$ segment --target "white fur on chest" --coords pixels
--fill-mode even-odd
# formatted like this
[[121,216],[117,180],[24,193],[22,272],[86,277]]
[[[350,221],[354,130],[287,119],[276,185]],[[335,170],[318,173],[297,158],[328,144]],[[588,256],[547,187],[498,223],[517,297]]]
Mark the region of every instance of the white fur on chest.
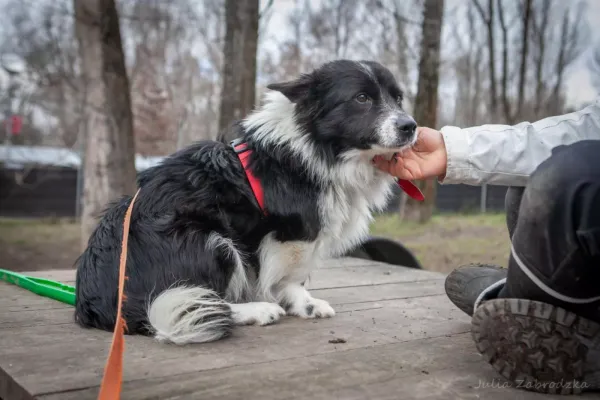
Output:
[[320,195],[317,205],[322,227],[314,242],[294,241],[281,243],[275,240],[271,233],[262,240],[259,250],[260,265],[259,298],[265,301],[279,301],[281,292],[275,288],[285,286],[288,282],[304,283],[312,272],[323,259],[342,255],[356,246],[367,237],[373,211],[382,209],[386,204],[393,187],[394,179],[388,175],[378,172],[370,164],[360,163],[347,170],[341,169],[336,172],[339,178]]
[[[319,210],[322,224],[321,231],[317,239],[316,247],[320,258],[336,257],[342,255],[356,246],[368,236],[369,226],[372,221],[374,211],[382,209],[386,204],[391,192],[393,181],[390,177],[368,171],[363,174],[358,174],[357,179],[351,184],[342,180],[339,184],[334,184],[323,193],[319,200]],[[369,165],[365,168],[374,168]]]

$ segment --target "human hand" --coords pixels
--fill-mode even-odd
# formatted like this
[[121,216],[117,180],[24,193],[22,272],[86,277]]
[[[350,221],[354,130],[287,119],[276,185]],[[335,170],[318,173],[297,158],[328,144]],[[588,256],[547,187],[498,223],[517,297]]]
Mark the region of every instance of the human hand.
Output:
[[387,160],[382,156],[376,156],[373,161],[377,168],[401,179],[410,180],[423,180],[434,177],[442,180],[446,173],[447,157],[445,144],[442,135],[439,131],[425,127],[419,127],[417,130],[417,140],[414,146],[395,155],[391,160]]

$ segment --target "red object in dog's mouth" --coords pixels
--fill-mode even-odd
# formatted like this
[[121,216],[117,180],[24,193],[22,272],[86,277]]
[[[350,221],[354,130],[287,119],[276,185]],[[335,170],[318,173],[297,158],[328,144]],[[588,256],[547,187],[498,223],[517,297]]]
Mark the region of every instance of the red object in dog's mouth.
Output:
[[420,189],[410,181],[402,179],[398,179],[398,185],[412,198],[418,201],[424,201],[424,196]]
[[[398,179],[398,184],[403,190],[408,195],[412,198],[418,201],[424,201],[424,196],[420,189],[415,185],[411,181],[403,179]],[[392,157],[397,159],[398,153],[394,153]]]
[[[400,188],[412,198],[418,201],[424,201],[425,199],[424,195],[418,187],[410,181],[405,179],[398,179],[397,182]],[[390,159],[396,159],[398,154],[399,153],[393,153]]]

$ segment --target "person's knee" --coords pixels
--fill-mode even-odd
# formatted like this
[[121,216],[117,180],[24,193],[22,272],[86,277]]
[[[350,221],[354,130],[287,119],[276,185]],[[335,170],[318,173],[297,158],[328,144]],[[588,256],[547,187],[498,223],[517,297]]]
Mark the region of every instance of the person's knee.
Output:
[[567,198],[574,195],[576,191],[590,182],[597,182],[600,178],[600,141],[582,141],[569,145],[559,146],[552,151],[552,155],[538,166],[530,178],[522,198],[521,212],[533,213],[538,218],[549,217],[561,209],[561,205],[565,205]]
[[531,176],[532,182],[538,184],[545,184],[549,185],[560,184],[565,184],[580,179],[596,179],[600,173],[600,140],[586,140],[567,145],[561,145],[554,148],[550,157],[541,163]]

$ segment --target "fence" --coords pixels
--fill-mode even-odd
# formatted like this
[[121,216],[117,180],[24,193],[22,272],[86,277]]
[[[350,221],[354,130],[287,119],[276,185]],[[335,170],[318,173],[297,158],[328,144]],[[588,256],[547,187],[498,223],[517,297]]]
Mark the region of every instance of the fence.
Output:
[[[25,172],[12,169],[0,169],[0,216],[7,217],[73,217],[77,215],[77,168],[43,167],[29,169]],[[498,186],[479,187],[464,185],[437,185],[436,210],[440,212],[458,212],[503,211],[506,187]],[[398,187],[385,212],[390,213],[398,212],[401,192]]]

